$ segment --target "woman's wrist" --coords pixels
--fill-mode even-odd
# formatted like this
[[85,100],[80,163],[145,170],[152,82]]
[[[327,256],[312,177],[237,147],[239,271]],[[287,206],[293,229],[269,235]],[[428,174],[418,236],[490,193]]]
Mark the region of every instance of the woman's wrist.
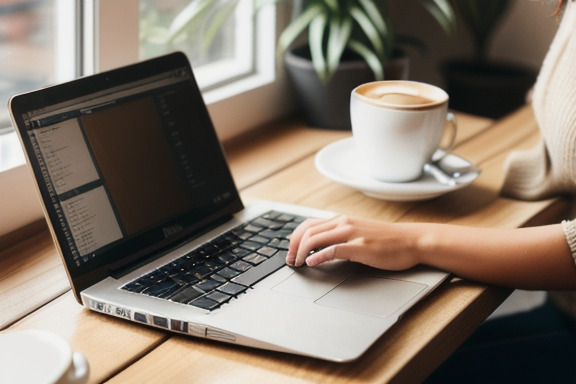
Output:
[[440,253],[439,250],[442,246],[441,228],[435,224],[421,223],[423,224],[415,224],[413,229],[411,231],[415,238],[413,242],[414,246],[413,252],[418,264],[422,264],[437,267],[436,263],[438,258],[435,256]]

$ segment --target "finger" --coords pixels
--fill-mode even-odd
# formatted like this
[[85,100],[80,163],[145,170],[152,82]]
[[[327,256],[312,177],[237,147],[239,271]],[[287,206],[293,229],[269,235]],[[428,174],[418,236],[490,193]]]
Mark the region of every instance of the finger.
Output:
[[337,244],[348,242],[349,227],[343,226],[341,224],[343,219],[335,218],[330,220],[316,223],[316,224],[308,228],[303,235],[299,246],[297,250],[296,257],[294,261],[294,266],[299,266],[305,263],[306,259],[310,256],[312,252],[316,252],[329,246]]
[[354,256],[358,254],[361,249],[357,244],[353,243],[343,243],[330,246],[314,253],[309,256],[306,260],[306,265],[312,267],[316,266],[323,263],[328,262],[335,260],[344,260],[355,261]]
[[310,227],[315,225],[322,220],[320,219],[311,218],[307,219],[298,226],[297,227],[290,236],[290,242],[288,252],[286,258],[286,263],[289,265],[294,265],[297,255],[298,250],[302,241],[303,236]]
[[305,261],[307,266],[312,267],[316,266],[323,263],[334,260],[335,254],[336,245],[333,245],[313,253],[308,257],[307,257]]

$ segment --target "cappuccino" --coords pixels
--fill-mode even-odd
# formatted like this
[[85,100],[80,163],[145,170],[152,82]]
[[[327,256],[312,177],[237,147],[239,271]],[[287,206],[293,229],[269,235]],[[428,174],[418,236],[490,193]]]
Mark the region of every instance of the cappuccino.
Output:
[[456,123],[452,114],[447,112],[448,96],[442,89],[429,84],[407,81],[380,81],[360,85],[351,92],[351,122],[355,144],[366,167],[375,179],[385,182],[406,182],[418,179],[422,174],[423,165],[428,161],[439,147],[446,126],[450,126],[449,145],[444,150],[449,150],[456,134]]
[[355,90],[357,96],[365,100],[362,101],[386,108],[417,109],[422,109],[433,108],[448,101],[448,97],[446,93],[440,89],[422,83],[406,81],[381,81],[364,84],[358,87]]

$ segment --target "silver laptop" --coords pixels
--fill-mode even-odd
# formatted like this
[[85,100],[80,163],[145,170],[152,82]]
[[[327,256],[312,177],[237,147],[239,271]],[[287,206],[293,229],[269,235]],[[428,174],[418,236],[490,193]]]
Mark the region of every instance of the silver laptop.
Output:
[[347,262],[334,262],[315,268],[291,268],[284,264],[291,231],[306,217],[330,217],[333,213],[264,201],[244,208],[188,61],[182,53],[174,53],[140,63],[12,97],[10,104],[11,115],[22,143],[42,201],[45,214],[77,300],[90,310],[173,332],[252,347],[304,355],[337,362],[356,360],[413,305],[448,277],[446,273],[424,268],[401,273],[390,273]]

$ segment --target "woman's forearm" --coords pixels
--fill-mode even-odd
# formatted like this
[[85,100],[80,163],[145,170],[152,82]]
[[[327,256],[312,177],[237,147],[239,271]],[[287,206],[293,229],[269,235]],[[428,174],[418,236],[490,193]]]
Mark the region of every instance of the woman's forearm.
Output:
[[419,231],[417,243],[418,258],[421,263],[450,271],[461,277],[493,284],[528,289],[576,289],[576,268],[561,225],[555,225],[516,229],[490,229],[431,224],[422,224]]
[[448,271],[464,278],[498,285],[528,289],[576,289],[576,267],[561,225],[555,225],[517,229],[491,229],[429,223],[390,223],[340,216],[326,220],[315,219],[306,221],[294,231],[286,260],[289,265],[299,266],[305,263],[311,267],[335,259],[351,260],[386,270],[405,270],[420,263]]

